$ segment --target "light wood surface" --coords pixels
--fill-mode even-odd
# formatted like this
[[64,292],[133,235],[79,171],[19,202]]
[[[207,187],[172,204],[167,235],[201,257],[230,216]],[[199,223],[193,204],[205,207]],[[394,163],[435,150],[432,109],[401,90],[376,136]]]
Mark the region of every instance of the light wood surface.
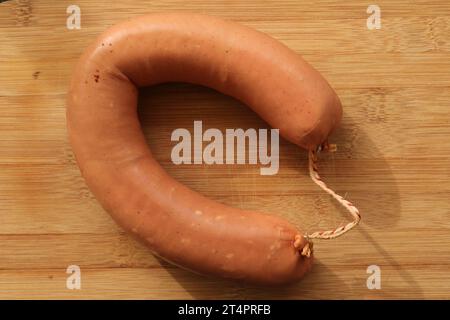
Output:
[[[382,30],[367,30],[367,1],[261,1],[257,0],[239,1],[50,1],[11,1],[0,5],[0,298],[163,298],[268,298],[287,299],[328,298],[450,298],[450,34],[450,1],[376,1],[381,8]],[[326,77],[341,97],[345,112],[341,128],[330,139],[338,145],[338,153],[322,155],[319,164],[323,179],[360,208],[363,220],[358,228],[339,239],[314,243],[317,260],[313,271],[300,283],[284,288],[268,289],[194,275],[157,259],[114,224],[89,191],[80,175],[68,142],[65,124],[65,96],[72,69],[81,52],[101,31],[118,21],[147,12],[175,11],[199,12],[229,18],[268,33],[301,54]],[[204,128],[267,128],[266,124],[241,103],[208,89],[182,84],[169,84],[141,90],[139,112],[149,144],[157,158],[173,176],[194,189],[214,199],[230,205],[278,214],[309,231],[335,226],[350,217],[310,181],[307,171],[306,152],[281,140],[279,175],[260,177],[258,165],[175,166],[170,160],[170,133],[177,128],[192,128],[194,120],[203,120]],[[82,290],[67,290],[65,269],[70,265],[80,265],[82,278]],[[81,7],[81,30],[67,30],[66,9],[72,3]],[[367,267],[374,264],[381,268],[381,290],[367,290]]]

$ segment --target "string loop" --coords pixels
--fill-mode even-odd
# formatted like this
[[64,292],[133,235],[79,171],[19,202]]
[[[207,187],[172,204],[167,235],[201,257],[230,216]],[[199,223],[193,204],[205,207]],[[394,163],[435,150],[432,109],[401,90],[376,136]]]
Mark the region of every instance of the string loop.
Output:
[[341,204],[350,213],[354,220],[338,227],[332,230],[318,231],[303,235],[307,242],[307,244],[302,248],[301,255],[308,257],[311,255],[313,246],[312,239],[333,239],[343,235],[359,224],[361,217],[358,209],[349,201],[329,188],[321,178],[318,172],[317,161],[317,154],[323,150],[329,152],[335,152],[337,149],[335,144],[329,144],[328,141],[321,145],[315,150],[313,149],[309,150],[308,158],[309,168],[309,173],[312,180],[322,189],[329,194]]
[[346,233],[356,226],[360,222],[361,218],[359,211],[351,202],[346,199],[329,188],[321,178],[318,172],[317,161],[317,155],[320,151],[324,150],[328,152],[333,152],[337,150],[336,145],[331,145],[327,142],[321,145],[315,150],[309,150],[309,173],[312,180],[322,189],[329,194],[341,204],[350,213],[354,220],[344,225],[342,225],[333,230],[319,231],[304,235],[308,239],[333,239],[338,237]]

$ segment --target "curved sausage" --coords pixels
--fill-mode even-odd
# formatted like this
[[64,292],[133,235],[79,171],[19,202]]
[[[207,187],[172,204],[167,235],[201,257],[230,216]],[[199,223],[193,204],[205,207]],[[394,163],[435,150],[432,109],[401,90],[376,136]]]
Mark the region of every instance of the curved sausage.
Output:
[[237,279],[259,284],[272,285],[292,282],[302,278],[312,265],[313,257],[302,255],[301,250],[308,242],[297,228],[283,219],[273,216],[229,207],[206,198],[171,178],[154,159],[147,145],[137,117],[137,104],[138,88],[165,82],[185,82],[208,86],[242,101],[248,105],[272,126],[280,129],[280,134],[291,142],[308,149],[317,146],[325,140],[340,120],[342,111],[338,97],[322,76],[295,53],[279,42],[264,34],[239,24],[207,16],[191,14],[160,14],[140,16],[114,26],[101,35],[82,55],[74,71],[67,99],[67,122],[69,137],[80,170],[92,192],[117,223],[146,243],[153,253],[175,264],[199,273]]

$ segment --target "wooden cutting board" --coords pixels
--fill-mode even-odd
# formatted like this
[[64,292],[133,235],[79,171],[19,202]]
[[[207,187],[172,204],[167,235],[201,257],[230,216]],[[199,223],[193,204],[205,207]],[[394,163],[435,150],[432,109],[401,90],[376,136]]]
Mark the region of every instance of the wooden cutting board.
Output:
[[[366,25],[368,1],[260,1],[156,1],[8,1],[0,6],[0,298],[281,298],[290,299],[325,298],[450,298],[450,171],[450,1],[376,1],[381,10],[381,30],[369,30]],[[322,155],[319,164],[324,180],[359,207],[364,219],[358,228],[336,240],[315,242],[316,264],[312,272],[300,283],[285,288],[265,289],[194,275],[157,259],[145,248],[116,226],[90,193],[81,177],[68,142],[65,121],[65,99],[72,68],[84,48],[102,31],[119,21],[145,12],[189,11],[229,18],[268,33],[300,54],[325,76],[341,97],[345,112],[341,128],[330,139],[339,146],[336,153]],[[267,128],[266,124],[241,103],[207,88],[171,83],[141,91],[139,112],[149,144],[159,161],[175,178],[205,195],[229,205],[258,210],[282,216],[308,231],[333,227],[349,220],[349,216],[308,178],[306,152],[281,140],[279,174],[261,177],[258,165],[174,165],[170,160],[170,133],[177,128],[192,128],[194,120],[202,120],[204,128]],[[67,6],[77,4],[81,10],[81,30],[66,28]],[[81,269],[81,289],[66,289],[67,267],[75,264]],[[381,289],[367,289],[369,265],[377,265],[381,271]]]

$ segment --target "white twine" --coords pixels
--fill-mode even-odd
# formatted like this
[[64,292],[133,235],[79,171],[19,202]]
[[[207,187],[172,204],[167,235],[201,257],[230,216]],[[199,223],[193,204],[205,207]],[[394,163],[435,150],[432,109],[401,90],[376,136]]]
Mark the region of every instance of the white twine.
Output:
[[[301,255],[309,257],[312,254],[312,242],[309,240],[316,239],[333,239],[341,236],[356,226],[360,222],[361,218],[359,211],[352,203],[329,188],[321,178],[318,172],[317,163],[317,154],[323,150],[330,152],[336,151],[336,145],[331,145],[326,142],[317,148],[317,150],[309,150],[309,171],[311,179],[322,189],[329,194],[341,204],[353,217],[353,221],[338,227],[332,230],[321,231],[317,231],[309,234],[305,234],[304,237],[308,242],[302,249]],[[294,243],[294,247],[299,247],[301,240],[299,236]]]

